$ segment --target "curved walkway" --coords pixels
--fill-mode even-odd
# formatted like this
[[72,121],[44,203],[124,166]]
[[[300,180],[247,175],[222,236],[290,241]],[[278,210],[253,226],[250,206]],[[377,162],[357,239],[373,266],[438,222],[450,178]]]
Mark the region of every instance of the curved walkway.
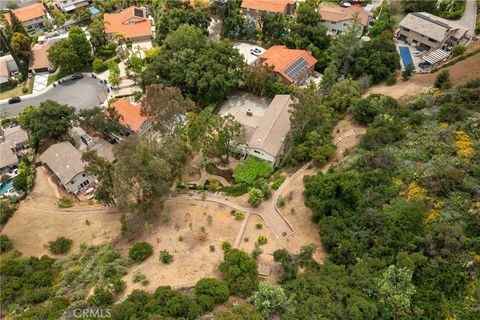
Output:
[[[271,198],[264,202],[258,208],[247,207],[239,205],[218,194],[211,194],[202,197],[200,194],[196,193],[189,196],[182,195],[174,197],[170,197],[167,201],[189,201],[193,200],[198,201],[208,201],[224,205],[236,210],[244,212],[259,215],[272,230],[277,238],[285,238],[295,233],[295,231],[291,225],[285,217],[283,217],[277,205],[279,199],[284,196],[284,190],[301,174],[308,169],[312,162],[308,162],[287,178],[275,192]],[[346,138],[358,135],[364,133],[354,129],[350,129],[334,139],[334,143],[337,144]],[[234,245],[238,246],[240,242],[247,224],[245,219],[238,234]],[[328,169],[332,164],[339,160],[333,159],[323,166],[322,171]]]

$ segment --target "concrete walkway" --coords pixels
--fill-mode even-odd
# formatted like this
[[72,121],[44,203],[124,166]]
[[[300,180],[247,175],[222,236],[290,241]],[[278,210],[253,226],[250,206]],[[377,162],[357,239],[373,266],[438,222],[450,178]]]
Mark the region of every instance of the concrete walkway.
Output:
[[37,93],[41,92],[47,88],[48,79],[49,73],[47,72],[43,72],[45,73],[36,73],[34,76],[33,93]]

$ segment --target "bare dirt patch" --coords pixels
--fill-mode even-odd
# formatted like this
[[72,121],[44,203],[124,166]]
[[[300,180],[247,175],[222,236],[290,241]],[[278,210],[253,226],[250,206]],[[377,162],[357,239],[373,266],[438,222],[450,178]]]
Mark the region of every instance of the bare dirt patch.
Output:
[[[14,248],[22,252],[24,256],[32,256],[51,255],[46,246],[51,241],[60,236],[64,236],[73,240],[72,253],[79,252],[79,244],[96,245],[106,242],[111,242],[119,235],[120,227],[120,218],[119,214],[101,211],[104,207],[97,205],[85,205],[72,208],[72,212],[62,212],[57,205],[58,200],[53,187],[48,183],[49,175],[45,168],[38,167],[35,186],[31,194],[21,203],[19,208],[10,219],[1,232],[8,235],[13,242]],[[60,195],[64,195],[65,191],[59,190]],[[90,221],[88,226],[86,220]]]

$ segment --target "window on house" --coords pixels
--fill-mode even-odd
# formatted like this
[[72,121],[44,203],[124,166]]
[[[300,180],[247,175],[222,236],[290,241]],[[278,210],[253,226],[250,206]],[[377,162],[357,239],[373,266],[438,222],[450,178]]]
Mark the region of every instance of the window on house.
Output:
[[435,39],[429,38],[428,39],[429,41],[435,43],[437,42]]
[[404,31],[409,32],[410,30],[411,29],[405,28],[403,28]]
[[336,24],[336,22],[334,21],[332,21],[331,24]]

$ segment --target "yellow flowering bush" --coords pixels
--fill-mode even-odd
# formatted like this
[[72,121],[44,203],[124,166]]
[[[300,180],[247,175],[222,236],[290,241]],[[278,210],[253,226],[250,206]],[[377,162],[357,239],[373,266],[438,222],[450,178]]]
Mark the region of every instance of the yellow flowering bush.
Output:
[[457,153],[458,155],[466,160],[470,160],[472,157],[474,152],[473,147],[474,142],[473,141],[468,134],[461,130],[457,131],[456,132],[456,142],[455,142],[457,149]]

